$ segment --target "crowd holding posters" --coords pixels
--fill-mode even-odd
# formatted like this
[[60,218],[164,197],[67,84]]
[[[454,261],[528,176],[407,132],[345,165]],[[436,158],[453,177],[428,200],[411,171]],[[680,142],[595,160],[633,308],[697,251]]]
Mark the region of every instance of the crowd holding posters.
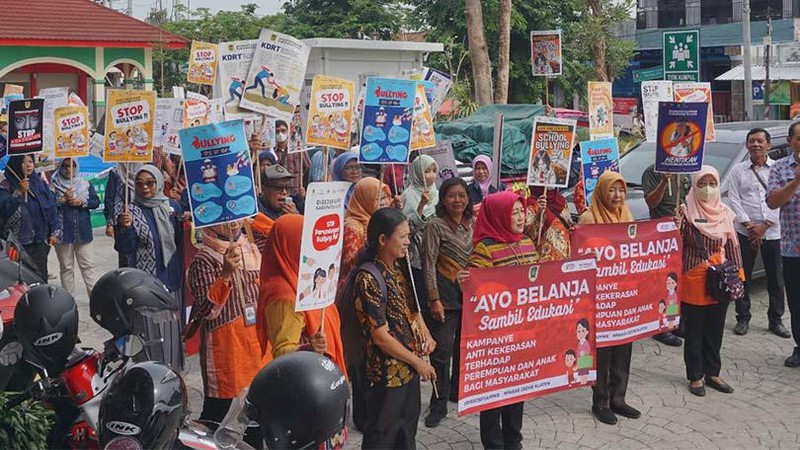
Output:
[[550,31],[530,31],[532,59],[532,71],[534,76],[556,76],[562,74],[562,51],[561,30],[554,30]]
[[435,116],[445,99],[453,84],[453,77],[449,74],[442,72],[438,70],[425,67],[423,73],[423,80],[431,82],[433,86],[433,97],[430,103],[431,115]]
[[529,186],[559,187],[563,188],[567,187],[571,162],[571,158],[577,124],[576,120],[544,117],[539,116],[535,118],[533,126],[530,157],[527,180]]
[[705,133],[705,141],[714,141],[716,136],[715,132],[715,128],[713,120],[713,110],[711,86],[709,82],[683,82],[681,83],[674,83],[673,89],[674,95],[674,101],[688,103],[698,102],[707,103],[707,109]]
[[453,147],[451,141],[447,140],[443,140],[432,147],[421,150],[420,153],[430,156],[437,162],[438,172],[436,182],[438,188],[446,179],[452,178],[458,176],[458,170],[454,155]]
[[191,83],[195,83],[203,85],[214,85],[217,71],[218,60],[217,53],[217,45],[199,41],[192,41],[188,70],[187,81]]
[[588,86],[589,128],[590,139],[602,139],[614,136],[613,119],[613,114],[612,85],[610,82],[597,82],[589,81]]
[[408,163],[412,121],[417,82],[409,80],[404,80],[372,77],[368,79],[365,90],[365,100],[361,131],[359,162],[374,163]]
[[245,88],[244,84],[248,74],[249,68],[259,42],[258,40],[237,41],[225,42],[218,44],[219,60],[216,81],[214,85],[214,97],[223,99],[224,103],[226,116],[229,120],[242,118],[253,113],[239,108],[239,104]]
[[703,164],[704,154],[706,116],[708,109],[706,103],[687,103],[663,102],[659,105],[658,139],[656,145],[656,154],[655,171],[665,173],[691,173],[700,171]]
[[348,182],[324,182],[320,183],[310,183],[307,188],[306,207],[304,215],[303,229],[295,311],[304,311],[323,308],[333,304],[335,300],[342,254],[344,213],[344,198],[352,183]]
[[658,124],[659,102],[672,102],[674,97],[672,81],[654,80],[656,81],[643,81],[641,85],[641,90],[645,127],[645,137],[648,142],[655,142],[657,134]]
[[414,102],[410,149],[415,150],[432,147],[436,144],[433,126],[433,120],[429,104],[428,96],[425,92],[432,94],[433,87],[431,83],[422,81],[417,83],[416,93]]
[[41,152],[43,148],[43,131],[44,99],[24,99],[12,101],[9,105],[8,114],[8,131],[7,154],[13,156]]
[[538,265],[482,269],[472,269],[463,286],[464,299],[460,348],[460,371],[458,403],[459,416],[523,401],[538,396],[593,384],[596,380],[595,319],[595,288],[597,273],[595,259],[585,258],[549,262]]
[[571,237],[572,256],[594,256],[597,261],[596,314],[596,337],[598,348],[625,344],[675,328],[679,321],[680,288],[678,284],[678,276],[682,271],[682,241],[679,230],[671,218],[631,223],[577,225]]
[[348,80],[321,75],[315,75],[310,92],[311,101],[310,101],[305,141],[310,145],[318,145],[344,149],[350,149],[350,133],[353,111],[354,83]]
[[180,133],[181,145],[192,217],[196,227],[205,227],[233,221],[252,216],[257,213],[257,204],[253,178],[253,171],[249,149],[242,120],[236,120],[182,129]]
[[153,148],[154,118],[156,94],[154,91],[124,90],[108,90],[105,130],[104,162],[142,162],[149,163],[153,158]]
[[183,128],[198,126],[208,124],[208,117],[210,108],[209,99],[204,95],[193,92],[187,92],[183,104]]
[[586,206],[588,207],[598,179],[606,171],[619,172],[619,154],[617,137],[597,140],[580,142],[582,172]]
[[66,106],[55,109],[55,138],[56,144],[54,152],[55,158],[61,159],[87,156],[89,152],[89,128],[88,109],[84,106]]
[[305,75],[310,47],[301,41],[287,35],[268,30],[261,30],[259,42],[252,60],[239,105],[246,109],[290,122],[300,102],[300,94]]

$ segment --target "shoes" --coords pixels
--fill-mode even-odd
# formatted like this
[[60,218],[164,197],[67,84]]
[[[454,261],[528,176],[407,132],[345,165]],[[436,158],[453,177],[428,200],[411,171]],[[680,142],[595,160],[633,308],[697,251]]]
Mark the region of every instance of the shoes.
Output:
[[641,417],[641,412],[627,404],[620,405],[612,405],[610,409],[613,412],[624,417],[632,419],[637,419]]
[[730,394],[734,392],[733,388],[725,382],[720,379],[720,381],[714,381],[711,377],[707,376],[705,378],[705,384],[710,387],[718,391],[723,393]]
[[689,387],[689,391],[694,395],[700,397],[704,397],[706,394],[705,384],[697,387],[692,387],[690,382]]
[[784,363],[786,367],[795,368],[800,367],[800,353],[799,353],[795,351],[790,357],[786,359]]
[[613,425],[617,424],[618,420],[615,414],[610,408],[606,407],[601,407],[603,408],[592,406],[592,412],[599,421],[606,424]]
[[664,333],[657,334],[653,336],[654,339],[661,343],[669,346],[678,347],[682,345],[682,340],[669,331]]
[[447,415],[439,413],[431,412],[425,417],[425,426],[428,428],[434,428],[438,426],[443,418]]
[[747,321],[741,320],[736,322],[737,323],[733,330],[734,334],[739,335],[746,335],[749,329],[749,324]]
[[681,324],[674,330],[672,332],[673,335],[683,339],[685,339],[685,325]]
[[453,403],[458,403],[458,390],[456,389],[451,389],[450,394],[448,400]]
[[791,338],[791,334],[787,328],[781,323],[777,322],[769,325],[769,330],[774,334],[782,338]]

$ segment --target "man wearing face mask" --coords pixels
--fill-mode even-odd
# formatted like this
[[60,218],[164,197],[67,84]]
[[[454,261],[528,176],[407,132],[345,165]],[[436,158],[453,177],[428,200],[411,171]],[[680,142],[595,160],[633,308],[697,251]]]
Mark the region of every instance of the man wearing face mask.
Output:
[[275,145],[272,151],[275,156],[278,163],[293,174],[301,174],[301,176],[294,176],[290,182],[291,190],[291,194],[301,199],[305,198],[305,187],[310,165],[310,160],[306,151],[289,154],[289,135],[290,129],[287,123],[282,120],[276,120],[276,132]]
[[771,145],[771,136],[765,129],[755,128],[747,133],[746,144],[751,158],[734,166],[726,181],[728,188],[728,202],[736,217],[734,222],[742,255],[746,293],[744,297],[736,301],[737,324],[734,328],[734,334],[743,335],[748,332],[750,316],[750,282],[756,256],[760,251],[768,282],[769,304],[768,312],[769,330],[778,336],[790,339],[790,334],[783,324],[781,318],[784,311],[784,289],[781,277],[780,236],[779,211],[769,209],[765,200],[770,169],[775,163],[768,155]]

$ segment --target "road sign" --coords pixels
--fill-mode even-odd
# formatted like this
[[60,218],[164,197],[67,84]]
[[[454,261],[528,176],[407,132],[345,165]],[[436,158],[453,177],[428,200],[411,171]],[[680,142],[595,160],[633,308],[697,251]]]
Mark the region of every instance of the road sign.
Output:
[[698,29],[691,30],[663,32],[663,39],[664,80],[676,81],[700,81],[699,73],[700,69],[700,33]]
[[655,67],[635,70],[634,69],[632,73],[634,82],[648,81],[653,80],[662,80],[664,76],[663,66],[657,66]]

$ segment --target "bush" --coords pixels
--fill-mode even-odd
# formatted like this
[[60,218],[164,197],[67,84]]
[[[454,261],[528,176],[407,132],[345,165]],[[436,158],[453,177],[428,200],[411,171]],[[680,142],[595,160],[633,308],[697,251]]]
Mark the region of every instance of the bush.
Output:
[[26,449],[35,450],[47,448],[47,436],[53,424],[53,412],[47,409],[39,402],[29,400],[15,408],[11,409],[5,408],[6,401],[11,397],[10,393],[0,393],[0,448],[9,449]]

